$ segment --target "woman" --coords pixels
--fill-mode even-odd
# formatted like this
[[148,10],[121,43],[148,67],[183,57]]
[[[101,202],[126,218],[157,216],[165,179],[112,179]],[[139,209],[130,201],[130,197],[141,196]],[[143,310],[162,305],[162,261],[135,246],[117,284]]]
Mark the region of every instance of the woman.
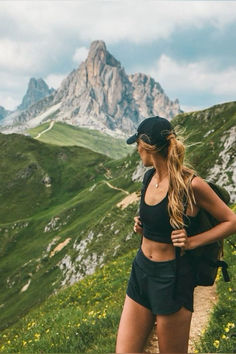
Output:
[[[140,217],[134,217],[135,222],[134,231],[142,234],[142,241],[139,249],[133,261],[124,304],[119,326],[116,345],[116,353],[133,353],[143,352],[146,341],[156,321],[157,325],[157,333],[160,353],[187,353],[190,327],[193,309],[193,293],[195,287],[193,273],[185,251],[225,238],[236,231],[236,215],[215,193],[201,177],[197,176],[194,170],[183,165],[185,149],[184,144],[176,137],[176,133],[167,119],[158,116],[145,119],[139,126],[136,133],[127,140],[128,145],[137,142],[137,148],[144,166],[153,166],[144,175],[143,185],[140,202]],[[195,230],[199,208],[203,208],[219,220],[220,224],[205,232],[196,235]],[[178,272],[178,282],[176,276],[176,263],[175,252],[177,248],[181,251],[179,259]]]

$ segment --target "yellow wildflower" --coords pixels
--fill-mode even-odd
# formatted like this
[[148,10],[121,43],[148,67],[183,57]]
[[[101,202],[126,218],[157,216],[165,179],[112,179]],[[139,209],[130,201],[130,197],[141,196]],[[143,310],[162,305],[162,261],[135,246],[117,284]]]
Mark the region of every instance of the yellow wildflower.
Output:
[[24,341],[22,342],[24,346],[27,344],[27,341],[22,340]]
[[217,349],[219,346],[219,342],[220,344],[219,340],[215,340],[213,344]]
[[46,332],[47,334],[49,331],[49,329],[47,329]]
[[235,326],[235,324],[231,322],[230,321],[227,325],[227,327],[232,328],[236,327]]

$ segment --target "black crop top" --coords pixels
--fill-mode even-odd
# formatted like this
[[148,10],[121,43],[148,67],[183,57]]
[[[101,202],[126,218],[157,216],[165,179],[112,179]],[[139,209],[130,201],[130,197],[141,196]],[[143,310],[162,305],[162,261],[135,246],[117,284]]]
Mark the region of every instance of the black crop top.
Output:
[[[155,171],[155,168],[152,168],[145,172],[142,185],[140,203],[139,210],[140,220],[143,225],[143,236],[149,239],[160,242],[167,243],[172,243],[171,236],[171,232],[175,229],[171,226],[168,211],[168,191],[164,198],[158,203],[154,205],[149,205],[145,203],[144,199],[146,190],[149,183]],[[187,225],[186,230],[188,236],[194,235],[196,233],[198,214],[194,217],[184,215],[184,221]]]

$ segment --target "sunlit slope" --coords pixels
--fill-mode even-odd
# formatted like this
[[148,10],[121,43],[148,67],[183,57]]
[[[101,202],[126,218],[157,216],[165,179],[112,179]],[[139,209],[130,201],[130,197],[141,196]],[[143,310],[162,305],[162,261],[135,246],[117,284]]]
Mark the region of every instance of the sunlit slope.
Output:
[[13,352],[30,352],[34,353],[41,352],[64,353],[85,353],[90,352],[111,353],[115,352],[115,343],[119,320],[125,296],[125,292],[131,267],[132,260],[137,250],[133,249],[124,255],[109,263],[92,275],[90,275],[76,284],[65,289],[63,289],[57,294],[48,298],[41,307],[37,307],[15,325],[0,334],[0,351]]
[[[26,352],[39,353],[43,352],[62,353],[114,353],[119,322],[124,302],[126,289],[134,257],[138,248],[138,240],[133,243],[133,249],[120,256],[103,267],[74,285],[61,290],[56,294],[50,297],[40,306],[31,311],[15,325],[0,334],[0,350],[8,352]],[[220,293],[219,302],[214,312],[214,331],[208,331],[203,339],[204,349],[214,353],[213,345],[215,338],[219,338],[224,350],[222,352],[233,353],[233,340],[223,340],[222,334],[230,335],[224,331],[227,323],[232,323],[236,313],[235,301],[232,295],[232,286],[236,281],[235,248],[231,246],[236,240],[236,235],[230,236],[231,243],[225,241],[224,258],[229,265],[229,272],[231,279],[231,283],[224,283],[221,271],[219,271],[217,288]]]
[[[51,129],[40,135],[37,139],[44,142],[56,145],[65,146],[81,146],[106,155],[111,157],[115,159],[118,159],[125,156],[129,153],[133,151],[133,147],[128,145],[125,140],[113,138],[112,136],[108,135],[97,130],[79,127],[60,122],[54,122],[54,123]],[[42,124],[35,128],[28,130],[28,132],[32,137],[36,138],[42,132],[50,127],[50,123],[46,123]]]

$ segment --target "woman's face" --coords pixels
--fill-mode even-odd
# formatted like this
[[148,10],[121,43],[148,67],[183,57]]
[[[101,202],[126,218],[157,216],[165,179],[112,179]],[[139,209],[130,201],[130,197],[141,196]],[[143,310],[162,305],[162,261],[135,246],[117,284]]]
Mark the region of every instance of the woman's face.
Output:
[[153,166],[153,164],[152,155],[147,151],[143,148],[141,146],[138,141],[137,143],[137,150],[139,154],[144,166],[149,167],[149,166]]

